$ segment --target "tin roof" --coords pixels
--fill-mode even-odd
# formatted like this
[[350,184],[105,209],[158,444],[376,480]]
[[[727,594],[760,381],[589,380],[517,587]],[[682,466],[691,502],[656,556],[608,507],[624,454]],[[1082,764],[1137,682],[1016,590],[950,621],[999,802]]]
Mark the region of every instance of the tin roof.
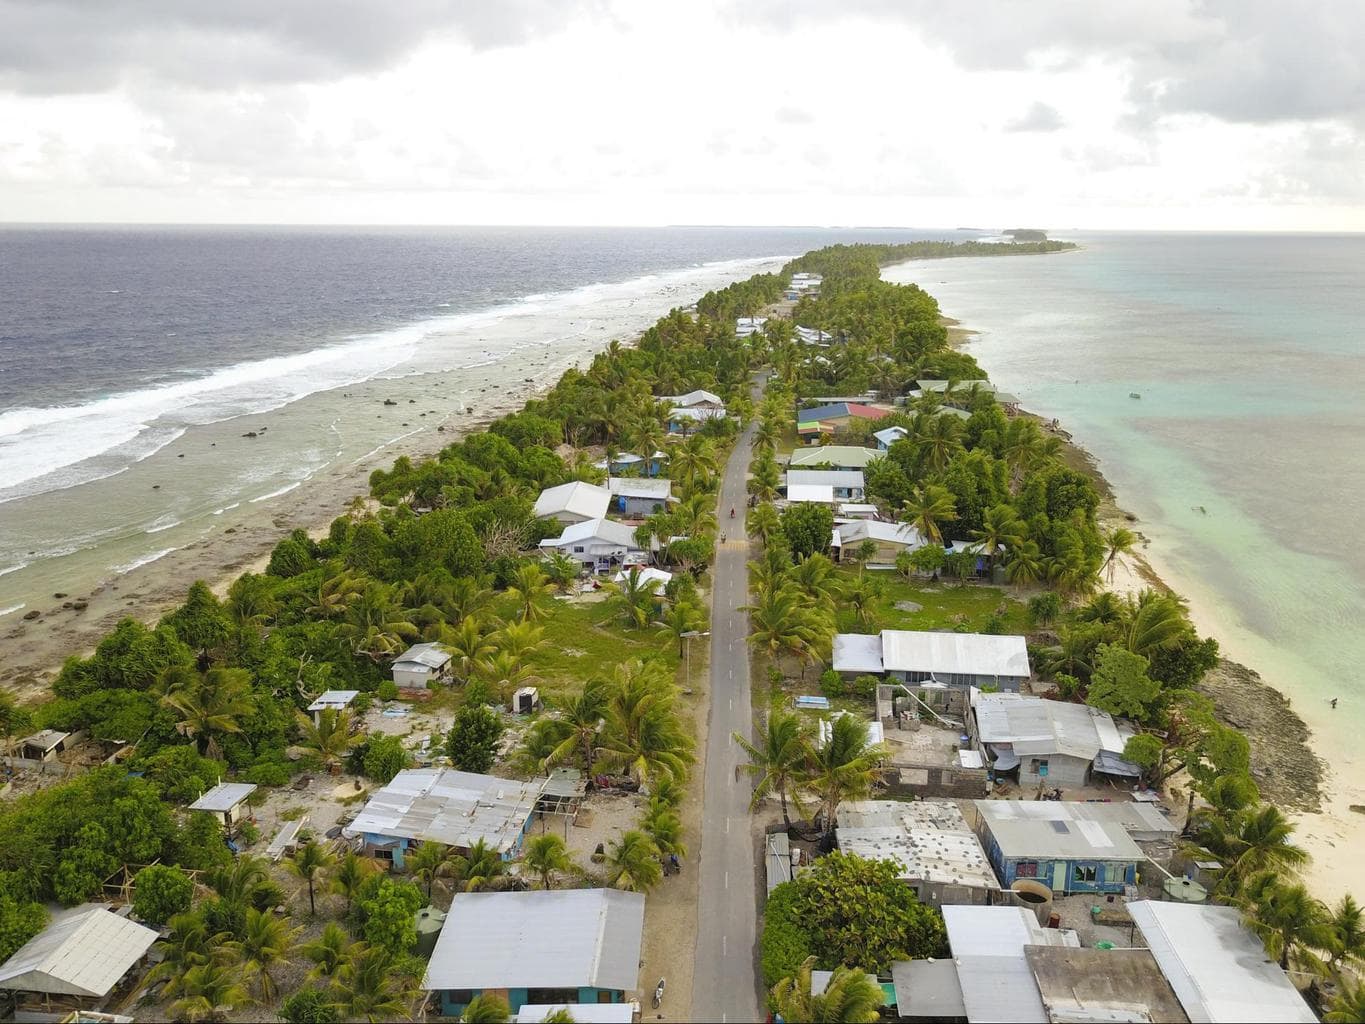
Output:
[[428,965],[423,987],[429,990],[525,988],[595,988],[630,991],[637,988],[645,903],[644,894],[607,889],[581,889],[456,894]]
[[433,669],[439,669],[450,661],[451,657],[450,653],[435,643],[423,643],[411,646],[392,663],[394,667],[401,665],[416,665]]
[[870,540],[880,543],[899,544],[913,548],[924,547],[924,542],[916,528],[910,524],[901,522],[891,523],[872,520],[860,520],[839,526],[840,544],[844,546]]
[[832,652],[832,667],[837,673],[861,673],[880,674],[883,670],[881,636],[875,635],[838,633],[834,636]]
[[1024,636],[920,631],[884,630],[881,635],[883,646],[883,663],[888,671],[929,672],[936,674],[960,674],[1027,678],[1030,673],[1026,644]]
[[190,805],[188,809],[224,813],[229,811],[248,798],[257,788],[256,784],[242,783],[219,783]]
[[951,949],[957,965],[966,1016],[972,1022],[1012,1021],[1021,1024],[1047,1024],[1048,1018],[1025,953],[1025,946],[1037,945],[1079,946],[1075,933],[1042,928],[1031,911],[1018,906],[971,906],[949,905],[941,907]]
[[613,477],[608,480],[608,489],[611,494],[629,497],[652,498],[659,500],[670,500],[672,496],[671,491],[671,480],[659,477],[651,478]]
[[823,485],[861,490],[865,488],[865,476],[860,470],[811,470],[793,469],[786,472],[786,482],[788,486],[809,485]]
[[466,849],[481,839],[498,853],[514,849],[545,785],[545,778],[522,782],[450,769],[410,769],[399,772],[391,782],[377,792],[346,830],[351,835],[365,833],[419,841],[430,840]]
[[105,996],[146,953],[159,936],[157,932],[100,907],[85,906],[56,914],[45,929],[14,953],[0,968],[0,988],[20,991],[99,998]]
[[897,1014],[900,1019],[913,1018],[967,1018],[962,988],[959,980],[957,966],[953,959],[919,960],[895,962],[890,965],[897,1001]]
[[[963,886],[978,889],[996,889],[1000,887],[977,837],[968,830],[964,821],[959,829],[939,829],[923,823],[873,826],[838,827],[836,837],[840,850],[868,859],[891,861],[897,865],[900,878],[909,881],[925,881],[938,884]],[[841,806],[840,820],[845,816]]]
[[319,695],[306,709],[310,712],[331,709],[340,710],[348,706],[360,692],[356,690],[328,690]]
[[830,485],[804,484],[789,484],[787,490],[787,502],[806,503],[834,504],[834,487]]
[[1080,810],[1091,805],[1075,801],[1039,801],[977,800],[974,805],[1005,859],[1090,859],[1102,861],[1137,862],[1145,860],[1145,856],[1122,825],[1112,820],[1099,819]]
[[877,449],[847,445],[804,446],[795,450],[790,457],[789,462],[790,467],[815,466],[824,464],[855,469],[862,469],[875,460],[884,457],[886,453]]
[[534,518],[540,519],[567,513],[590,519],[600,518],[606,514],[610,501],[611,492],[606,488],[582,481],[573,481],[542,490],[537,499],[533,511]]
[[1027,695],[997,694],[978,694],[973,705],[976,714],[980,739],[985,744],[1012,744],[1016,754],[1028,756],[1064,754],[1092,761],[1102,749],[1121,756],[1127,739],[1108,713],[1088,706]]

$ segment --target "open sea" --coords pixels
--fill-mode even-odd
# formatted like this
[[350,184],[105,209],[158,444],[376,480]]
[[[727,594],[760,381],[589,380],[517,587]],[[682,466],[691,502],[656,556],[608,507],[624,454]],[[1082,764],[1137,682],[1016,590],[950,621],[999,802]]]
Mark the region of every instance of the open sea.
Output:
[[887,279],[917,282],[978,337],[968,347],[1000,388],[1018,394],[1027,410],[1054,418],[1092,453],[1150,544],[1144,551],[1165,580],[1191,599],[1199,622],[1221,640],[1225,653],[1255,669],[1289,696],[1314,732],[1339,804],[1365,801],[1360,736],[1365,735],[1365,544],[1357,534],[1365,509],[1365,236],[1102,234],[1053,232],[1083,244],[1083,251],[1039,258],[947,260],[903,265],[886,272]]

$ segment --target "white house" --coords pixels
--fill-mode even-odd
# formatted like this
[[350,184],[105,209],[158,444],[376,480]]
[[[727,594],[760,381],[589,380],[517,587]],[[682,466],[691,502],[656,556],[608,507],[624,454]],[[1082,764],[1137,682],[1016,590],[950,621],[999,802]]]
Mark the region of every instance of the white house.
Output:
[[857,470],[815,470],[793,469],[786,472],[786,487],[808,485],[831,486],[835,500],[857,500],[863,498],[865,487],[864,473]]
[[543,540],[538,544],[541,550],[559,550],[571,556],[591,572],[603,572],[628,564],[646,564],[649,557],[634,536],[634,527],[602,518],[598,518],[566,527],[560,537]]
[[925,546],[925,542],[915,527],[907,523],[889,523],[868,519],[836,524],[831,542],[835,560],[840,561],[852,555],[866,542],[872,542],[877,549],[869,561],[879,564],[894,564],[897,556],[904,551],[913,551]]
[[879,674],[902,682],[936,682],[952,686],[992,686],[1015,693],[1031,674],[1025,640],[1023,636],[921,631],[884,630],[878,635],[854,634],[836,634],[833,645],[833,669],[843,675]]
[[580,481],[573,481],[542,490],[536,501],[533,512],[535,519],[540,520],[552,518],[566,526],[606,516],[611,500],[611,491],[606,488]]
[[767,317],[741,317],[736,319],[736,337],[742,339],[761,332],[767,321]]
[[657,399],[658,402],[665,403],[675,408],[700,408],[724,412],[725,408],[724,403],[719,395],[702,389],[695,389],[684,394],[671,396],[662,396]]
[[804,503],[814,503],[833,507],[837,502],[834,492],[834,487],[830,485],[810,484],[789,484],[786,489],[786,501],[793,504]]
[[689,434],[701,429],[708,422],[715,419],[724,419],[726,415],[724,408],[714,408],[699,405],[673,407],[668,415],[667,430],[669,434]]
[[877,443],[878,448],[883,451],[889,450],[890,446],[897,441],[909,438],[909,430],[902,426],[891,426],[875,432],[873,436]]
[[440,681],[448,679],[450,674],[449,664],[451,659],[450,653],[434,643],[421,643],[411,647],[396,659],[391,666],[393,682],[400,688],[430,688]]
[[835,339],[830,333],[817,328],[812,328],[796,325],[795,332],[797,339],[803,343],[826,346]]
[[613,477],[608,481],[611,498],[611,509],[621,515],[638,518],[648,516],[665,509],[668,503],[675,500],[671,493],[671,480],[664,478]]

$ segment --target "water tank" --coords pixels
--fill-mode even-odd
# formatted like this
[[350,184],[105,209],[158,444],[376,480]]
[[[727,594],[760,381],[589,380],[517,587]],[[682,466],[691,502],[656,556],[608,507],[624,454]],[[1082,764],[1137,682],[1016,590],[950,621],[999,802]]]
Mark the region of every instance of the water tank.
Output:
[[1163,890],[1167,899],[1173,901],[1198,904],[1206,902],[1208,897],[1208,890],[1201,884],[1188,878],[1168,878],[1163,884]]
[[421,909],[417,914],[416,927],[417,934],[416,955],[426,958],[430,957],[433,952],[446,917],[445,912],[430,906]]
[[1011,892],[1015,894],[1019,905],[1034,911],[1040,925],[1047,927],[1053,911],[1053,892],[1047,884],[1031,879],[1018,879],[1011,886]]

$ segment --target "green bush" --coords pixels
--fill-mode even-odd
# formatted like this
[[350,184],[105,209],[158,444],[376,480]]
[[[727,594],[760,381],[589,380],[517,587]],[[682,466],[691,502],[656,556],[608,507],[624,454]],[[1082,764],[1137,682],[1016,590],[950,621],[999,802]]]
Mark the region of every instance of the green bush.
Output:
[[193,893],[193,884],[189,876],[179,868],[162,865],[151,865],[140,870],[134,878],[134,890],[133,909],[136,915],[149,925],[156,927],[163,924],[175,915],[190,910]]
[[287,764],[271,761],[262,761],[250,767],[245,773],[246,781],[262,786],[282,786],[288,783],[292,773],[290,768]]
[[261,834],[259,829],[252,821],[247,821],[242,823],[238,832],[237,839],[239,845],[246,846],[254,845],[260,838]]
[[288,1024],[332,1024],[341,1020],[340,1012],[330,1000],[326,992],[316,988],[305,988],[295,992],[282,1001],[279,1013],[280,1018]]
[[766,986],[772,986],[785,977],[793,976],[811,952],[809,938],[796,917],[795,905],[798,895],[795,883],[788,882],[777,886],[769,896],[764,909],[763,930],[760,945],[761,966]]
[[447,753],[455,767],[460,770],[485,774],[493,765],[500,740],[505,728],[500,715],[490,707],[480,704],[472,704],[460,709],[447,740]]
[[375,692],[378,699],[382,701],[388,701],[396,699],[399,693],[398,685],[391,679],[387,679],[380,682]]
[[832,669],[823,671],[820,677],[821,692],[825,696],[832,699],[842,696],[845,692],[845,686],[842,677]]
[[408,766],[410,758],[399,737],[387,735],[372,736],[367,744],[362,757],[363,772],[370,779],[385,784],[392,780],[397,773]]

